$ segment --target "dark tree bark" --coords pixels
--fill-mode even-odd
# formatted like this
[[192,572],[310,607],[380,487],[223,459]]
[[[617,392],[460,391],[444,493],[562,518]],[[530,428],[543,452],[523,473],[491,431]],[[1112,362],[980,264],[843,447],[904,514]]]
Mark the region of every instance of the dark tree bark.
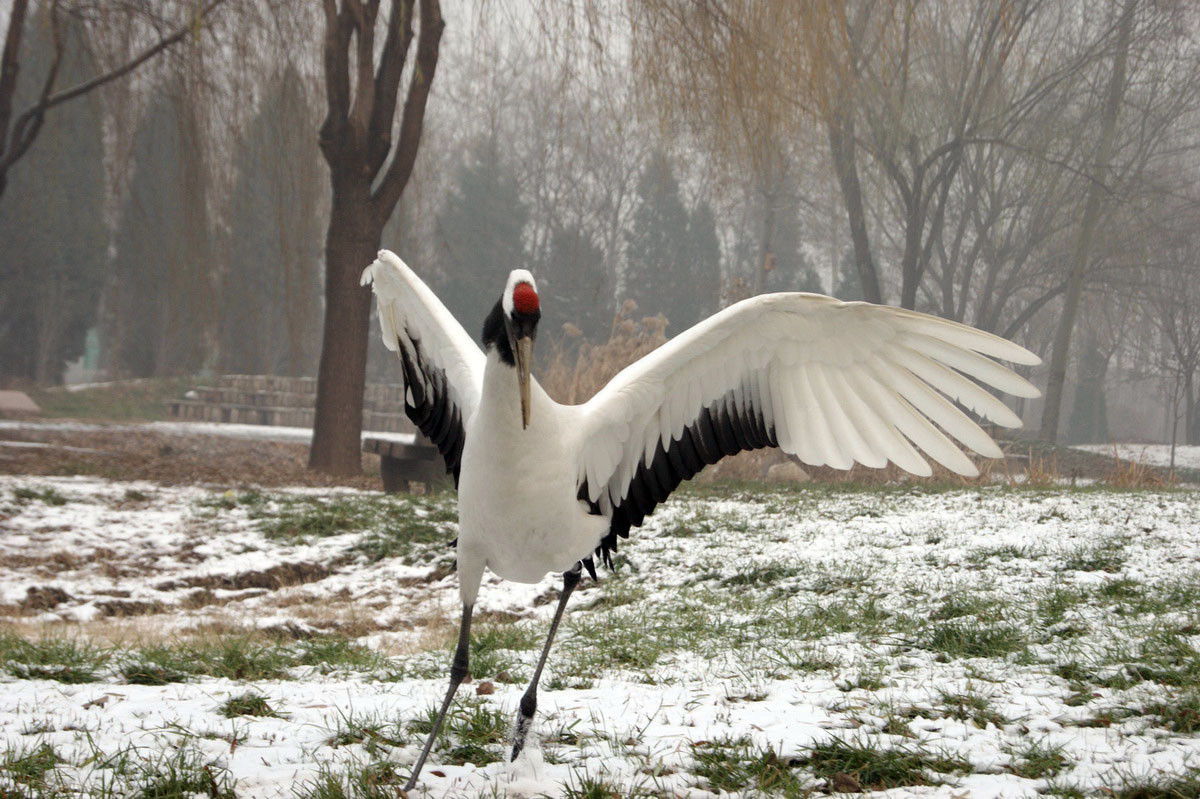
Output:
[[866,215],[857,165],[853,121],[846,117],[836,114],[826,121],[832,162],[842,193],[850,230],[856,269],[860,281],[863,299],[874,304],[883,302],[877,266],[874,261],[868,232]]
[[1064,305],[1054,339],[1045,401],[1039,437],[1046,441],[1056,441],[1059,432],[1061,408],[1072,335],[1077,316],[1096,230],[1102,214],[1104,194],[1107,190],[1105,183],[1111,160],[1117,117],[1126,89],[1126,72],[1137,0],[1127,0],[1119,22],[1115,52],[1103,110],[1093,179],[1088,188],[1085,204],[1066,282]]
[[[409,180],[418,150],[426,105],[437,65],[440,40],[444,26],[438,0],[391,0],[382,47],[377,47],[375,38],[382,0],[325,0],[324,62],[328,113],[320,131],[320,147],[331,171],[332,205],[326,240],[326,311],[319,368],[315,423],[308,467],[336,474],[357,474],[361,468],[360,444],[370,306],[370,290],[359,285],[360,273],[376,256],[383,228]],[[414,35],[413,17],[420,16],[416,52],[399,127],[399,138],[393,145],[393,130],[403,71]]]
[[52,0],[49,7],[54,51],[47,74],[41,77],[41,88],[38,99],[13,121],[12,108],[20,69],[22,34],[27,14],[28,0],[15,0],[9,18],[3,53],[0,57],[0,197],[6,188],[8,170],[26,154],[41,130],[47,111],[131,73],[167,49],[200,29],[200,23],[227,0],[210,0],[185,23],[125,63],[72,87],[54,92],[64,52],[64,41],[59,31],[59,0]]

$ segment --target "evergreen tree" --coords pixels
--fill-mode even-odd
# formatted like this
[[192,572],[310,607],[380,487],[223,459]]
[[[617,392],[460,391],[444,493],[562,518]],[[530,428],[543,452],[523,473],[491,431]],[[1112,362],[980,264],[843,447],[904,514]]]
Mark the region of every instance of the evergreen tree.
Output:
[[471,333],[478,333],[488,312],[500,296],[509,272],[517,268],[529,268],[523,233],[529,213],[520,196],[518,182],[501,158],[495,140],[486,140],[471,149],[459,169],[445,205],[437,220],[439,243],[444,254],[442,295],[448,307]]
[[217,311],[213,291],[215,279],[207,204],[207,190],[199,122],[180,85],[157,89],[136,133],[133,150],[134,172],[118,223],[116,242],[116,285],[106,338],[115,372],[135,376],[193,373],[202,368],[214,342],[207,341],[210,320]]
[[317,210],[321,186],[318,152],[310,131],[317,126],[315,110],[310,105],[300,76],[290,67],[270,83],[258,111],[239,142],[234,158],[238,176],[232,201],[230,259],[221,294],[221,368],[228,373],[315,375],[319,336],[321,256],[321,228]]
[[786,204],[776,212],[776,222],[771,245],[771,268],[766,275],[764,290],[768,292],[795,291],[825,293],[819,276],[802,249],[803,241],[798,204],[793,195],[788,195]]
[[714,312],[719,305],[721,286],[721,262],[720,243],[717,235],[715,218],[710,205],[703,201],[699,203],[688,218],[685,276],[681,276],[679,309],[676,313],[679,324],[673,332],[678,333]]
[[669,322],[669,331],[679,333],[714,309],[720,282],[720,255],[711,210],[702,205],[691,215],[680,197],[679,184],[664,153],[656,152],[645,166],[637,188],[638,198],[630,229],[626,234],[627,271],[625,275],[624,296],[635,300],[644,315],[664,314]]
[[552,232],[545,264],[537,272],[540,292],[548,298],[543,310],[545,329],[553,331],[557,335],[565,323],[573,324],[591,341],[603,340],[609,335],[614,311],[611,304],[611,273],[606,264],[603,253],[590,234],[577,225],[555,226]]
[[[88,330],[94,322],[107,259],[108,234],[104,219],[105,186],[102,119],[97,99],[89,96],[48,112],[52,118],[24,158],[13,166],[0,212],[0,381],[15,379],[47,384],[60,382],[66,362],[81,355]],[[29,22],[29,44],[16,99],[17,108],[33,103],[39,89],[36,76],[45,75],[53,48],[49,38],[49,22],[42,13]],[[60,85],[75,85],[95,73],[81,27],[66,19],[63,34],[68,39],[59,79]]]

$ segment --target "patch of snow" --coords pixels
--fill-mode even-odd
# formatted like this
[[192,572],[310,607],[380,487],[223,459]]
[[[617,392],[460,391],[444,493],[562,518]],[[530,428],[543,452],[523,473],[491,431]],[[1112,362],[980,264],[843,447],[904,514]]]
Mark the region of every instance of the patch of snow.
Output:
[[[1061,747],[1068,762],[1059,782],[1092,791],[1132,774],[1179,774],[1200,760],[1200,738],[1175,733],[1142,715],[1101,727],[1079,726],[1104,708],[1138,707],[1173,695],[1156,682],[1102,690],[1082,705],[1053,664],[1084,661],[1109,647],[1138,647],[1137,626],[1100,628],[1106,608],[1080,603],[1063,619],[1086,633],[1031,642],[1027,657],[947,658],[889,631],[876,635],[849,631],[793,640],[743,625],[751,611],[713,601],[739,595],[793,614],[844,604],[869,603],[886,619],[929,618],[947,601],[963,597],[993,597],[1009,622],[1027,625],[1039,598],[1058,588],[1087,591],[1122,579],[1143,587],[1200,579],[1200,493],[1015,491],[990,489],[945,492],[765,492],[728,499],[676,498],[620,549],[635,564],[601,579],[645,592],[636,605],[584,612],[607,589],[584,582],[547,668],[551,679],[564,650],[604,636],[606,614],[643,615],[650,626],[655,609],[698,602],[711,629],[643,671],[615,669],[595,675],[590,688],[543,689],[529,748],[516,763],[440,765],[436,749],[414,796],[560,796],[584,774],[673,796],[713,797],[695,776],[694,743],[744,736],[787,757],[835,738],[869,737],[964,759],[974,773],[947,777],[947,784],[876,792],[873,797],[1035,797],[1046,782],[1008,774],[1016,745],[1032,742]],[[85,478],[1,477],[0,555],[19,565],[0,578],[0,602],[19,603],[31,586],[55,585],[73,598],[38,619],[86,622],[99,616],[106,591],[129,591],[129,599],[162,602],[175,622],[201,624],[217,613],[251,627],[321,630],[309,610],[343,603],[378,625],[359,642],[400,653],[425,648],[413,620],[457,617],[457,582],[433,566],[445,551],[431,545],[428,562],[365,561],[352,555],[362,535],[350,532],[301,542],[268,537],[244,505],[222,506],[217,491]],[[230,771],[240,797],[289,797],[320,773],[386,758],[402,773],[415,761],[422,737],[409,734],[401,745],[370,753],[362,744],[332,747],[329,739],[347,717],[370,717],[402,723],[421,717],[442,697],[445,678],[392,680],[310,671],[297,679],[246,683],[210,678],[158,687],[107,681],[82,685],[0,678],[0,736],[12,747],[45,740],[70,764],[61,768],[77,785],[98,785],[103,757],[129,747],[136,758],[192,747]],[[213,588],[221,605],[188,609],[178,584],[303,562],[328,565],[329,575],[273,592]],[[537,585],[508,584],[488,576],[478,609],[518,614],[543,631],[554,606],[542,600],[559,585],[552,575]],[[220,703],[252,687],[284,717],[224,719]],[[982,695],[1001,721],[978,723],[944,713],[947,692]],[[776,652],[798,657],[810,652],[834,665],[781,675],[771,664]],[[502,684],[480,702],[513,716],[525,686]],[[400,502],[369,491],[306,489],[283,493]],[[1120,563],[1106,570],[1079,556],[1105,546],[1120,548]],[[66,503],[9,500],[19,489],[54,490]],[[904,712],[911,740],[883,733],[892,712]],[[766,585],[739,589],[735,580],[772,567],[778,570]],[[562,726],[583,738],[577,746],[538,741]],[[449,664],[439,640],[426,656],[440,666]],[[859,687],[861,675],[879,675],[882,688]],[[413,509],[448,511],[453,498]],[[235,747],[221,736],[242,735]],[[1149,620],[1167,624],[1166,611]],[[536,652],[519,653],[527,666]]]
[[[63,432],[116,432],[120,431],[137,432],[142,431],[173,435],[208,435],[251,440],[309,443],[312,436],[312,428],[225,423],[180,421],[163,421],[140,423],[90,423],[70,421],[46,421],[0,420],[0,430]],[[377,431],[364,431],[361,436],[382,439],[404,444],[414,444],[415,434]]]
[[[1126,444],[1104,444],[1078,445],[1074,448],[1095,453],[1117,457],[1122,459],[1157,467],[1169,467],[1171,463],[1171,446],[1163,444]],[[1200,469],[1200,446],[1188,445],[1178,445],[1175,454],[1175,464],[1176,468]]]

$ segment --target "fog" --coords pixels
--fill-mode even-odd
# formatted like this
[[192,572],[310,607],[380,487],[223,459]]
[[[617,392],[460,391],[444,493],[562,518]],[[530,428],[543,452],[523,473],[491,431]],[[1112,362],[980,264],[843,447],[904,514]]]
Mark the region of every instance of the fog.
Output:
[[[411,175],[384,224],[380,244],[396,251],[432,286],[473,336],[513,267],[533,270],[543,297],[543,338],[560,366],[635,328],[675,334],[732,302],[765,291],[810,291],[903,306],[961,321],[1012,339],[1044,358],[1027,376],[1043,389],[1043,400],[1015,403],[1031,434],[1080,442],[1200,440],[1200,209],[1197,205],[1200,10],[1187,3],[1071,0],[857,0],[849,3],[740,0],[538,3],[444,0],[445,27]],[[65,0],[52,19],[48,3],[29,2],[16,80],[0,87],[4,181],[0,201],[0,388],[171,375],[251,374],[316,376],[323,343],[327,249],[337,186],[317,135],[329,111],[326,21],[319,4],[298,0],[226,0],[180,41],[128,74],[47,111],[26,151],[21,152],[16,116],[37,102],[53,69],[57,88],[75,86],[128,61],[195,14],[193,2],[150,4]],[[414,37],[392,125],[398,159],[418,43]],[[395,383],[401,374],[370,332],[369,379]],[[383,50],[388,20],[414,3],[362,0],[377,11],[375,51]],[[0,27],[12,25],[11,0]]]

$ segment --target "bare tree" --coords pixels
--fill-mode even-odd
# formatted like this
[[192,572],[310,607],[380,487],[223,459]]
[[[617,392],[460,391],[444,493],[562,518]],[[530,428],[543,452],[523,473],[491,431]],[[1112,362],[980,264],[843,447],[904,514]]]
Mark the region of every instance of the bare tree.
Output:
[[29,76],[41,83],[37,100],[13,119],[13,105],[22,59],[23,34],[29,5],[28,0],[15,0],[9,15],[3,53],[0,57],[0,197],[6,188],[8,170],[25,155],[41,131],[48,111],[55,107],[87,94],[133,72],[172,46],[200,30],[202,22],[227,0],[212,0],[193,10],[186,21],[126,61],[96,76],[70,87],[57,89],[60,68],[68,41],[61,33],[61,17],[72,10],[69,0],[50,0],[48,16],[52,30],[53,54],[45,76]]
[[[358,285],[361,272],[375,257],[383,229],[409,181],[418,152],[427,102],[435,74],[444,23],[438,0],[391,0],[386,20],[381,19],[381,0],[324,0],[325,32],[323,45],[327,114],[320,130],[320,148],[330,168],[332,203],[326,242],[325,314],[314,431],[309,467],[342,475],[361,471],[360,441],[370,310],[370,291]],[[413,21],[419,18],[419,32],[397,136],[395,117],[403,74],[414,35]],[[383,28],[383,42],[376,42],[378,29]]]
[[1107,174],[1110,167],[1118,114],[1126,91],[1127,66],[1138,0],[1126,0],[1118,25],[1118,31],[1102,114],[1099,139],[1092,171],[1094,179],[1089,187],[1066,282],[1064,304],[1056,331],[1039,437],[1052,442],[1058,436],[1061,405],[1071,341],[1097,225],[1101,217]]

